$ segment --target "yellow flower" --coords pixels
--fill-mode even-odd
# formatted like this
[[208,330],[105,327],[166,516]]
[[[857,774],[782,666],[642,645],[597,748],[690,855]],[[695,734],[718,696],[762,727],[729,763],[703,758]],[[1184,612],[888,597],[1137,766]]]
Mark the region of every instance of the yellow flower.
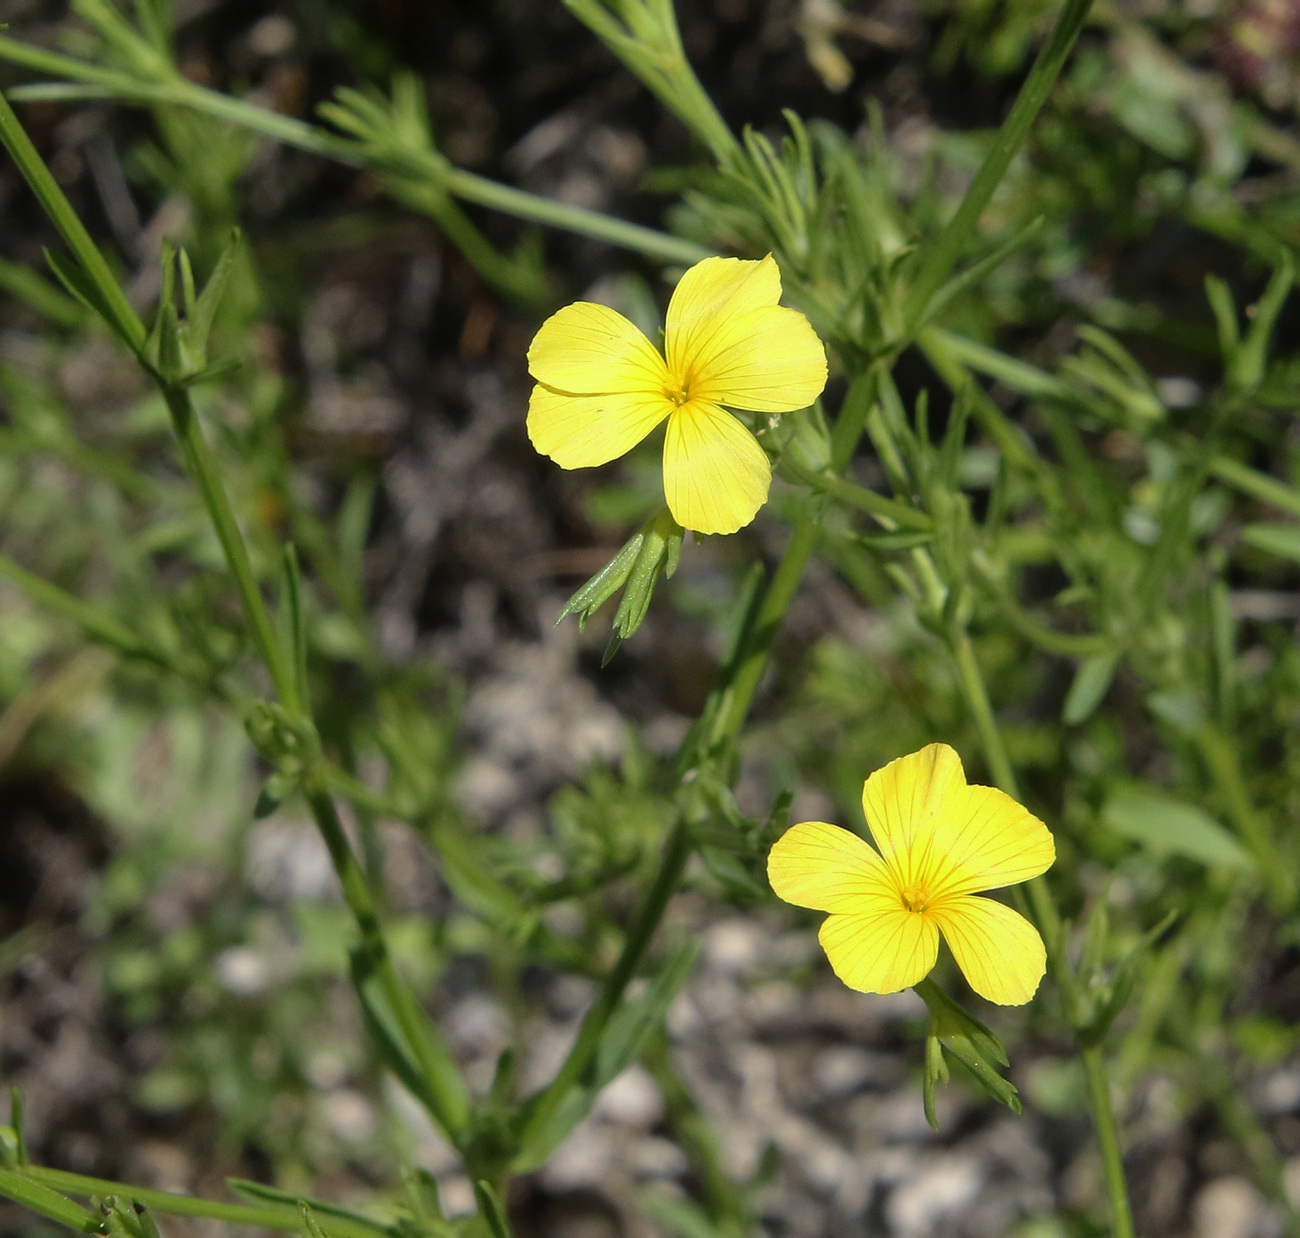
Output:
[[998,789],[967,784],[959,756],[947,745],[935,744],[892,762],[869,776],[863,787],[863,809],[879,852],[847,830],[816,821],[793,825],[772,848],[768,863],[769,881],[779,897],[794,904],[831,913],[818,934],[834,971],[847,986],[863,992],[892,993],[917,984],[935,965],[941,931],[972,989],[994,1003],[1017,1006],[1031,999],[1045,971],[1045,949],[1037,930],[1012,908],[974,894],[1028,880],[1044,872],[1056,859],[1053,839],[1045,824]]
[[750,431],[721,406],[763,413],[782,413],[807,407],[821,393],[828,375],[824,348],[804,315],[779,305],[781,273],[770,255],[759,261],[711,257],[688,269],[673,294],[667,312],[663,356],[630,321],[606,306],[581,301],[561,309],[542,325],[528,351],[529,371],[538,382],[531,395],[527,425],[532,444],[566,470],[601,465],[627,453],[665,419],[664,480],[668,508],[680,526],[703,533],[731,533],[750,522],[766,499],[771,478],[768,458]]

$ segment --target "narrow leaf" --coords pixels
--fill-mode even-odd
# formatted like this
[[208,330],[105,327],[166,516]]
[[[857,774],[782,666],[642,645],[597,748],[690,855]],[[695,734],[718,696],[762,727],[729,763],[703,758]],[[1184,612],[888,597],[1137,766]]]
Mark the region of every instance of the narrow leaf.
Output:
[[[351,976],[367,1028],[383,1061],[437,1122],[441,1111],[439,1095],[458,1098],[455,1112],[449,1115],[450,1121],[459,1127],[467,1116],[469,1104],[463,1081],[440,1038],[430,1028],[430,1015],[408,994],[403,995],[410,1004],[411,1021],[425,1038],[422,1055],[409,1042],[401,1017],[394,1011],[365,951],[358,949],[351,954]],[[422,1057],[435,1063],[441,1077],[437,1080],[427,1080],[420,1066]]]
[[1300,523],[1290,522],[1259,522],[1245,525],[1241,531],[1241,541],[1254,548],[1276,556],[1294,561],[1300,561]]
[[492,1238],[512,1238],[510,1226],[504,1208],[491,1184],[484,1180],[477,1180],[474,1184],[474,1193],[479,1212],[487,1226]]
[[1112,829],[1158,853],[1175,854],[1196,860],[1208,866],[1246,871],[1256,867],[1253,858],[1227,829],[1199,807],[1154,790],[1139,786],[1118,790],[1106,802],[1103,819]]
[[221,252],[204,288],[195,301],[192,313],[188,313],[189,342],[195,351],[195,356],[200,359],[204,358],[208,338],[215,316],[228,285],[242,242],[242,235],[238,229],[233,229]]
[[1062,719],[1066,725],[1078,725],[1087,720],[1095,711],[1111,686],[1119,663],[1119,653],[1114,650],[1088,656],[1080,663],[1066,696],[1062,711]]

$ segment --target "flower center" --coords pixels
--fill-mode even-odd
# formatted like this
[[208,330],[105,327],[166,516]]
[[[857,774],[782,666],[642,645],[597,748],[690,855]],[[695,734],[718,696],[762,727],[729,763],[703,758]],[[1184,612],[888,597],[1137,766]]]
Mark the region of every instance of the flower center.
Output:
[[680,407],[690,401],[689,381],[684,380],[676,380],[665,386],[664,395],[675,407]]
[[924,912],[928,907],[930,900],[928,892],[922,887],[918,885],[913,885],[902,889],[901,895],[904,906],[911,912]]

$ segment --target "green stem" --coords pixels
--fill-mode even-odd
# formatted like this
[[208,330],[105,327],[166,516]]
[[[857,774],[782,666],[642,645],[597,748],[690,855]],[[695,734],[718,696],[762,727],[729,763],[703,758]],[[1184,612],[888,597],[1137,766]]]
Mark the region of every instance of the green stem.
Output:
[[[310,723],[310,703],[302,698],[295,670],[275,632],[218,467],[205,438],[188,389],[168,381],[145,359],[144,329],[98,251],[21,128],[6,101],[0,95],[0,136],[93,282],[104,313],[111,316],[121,304],[121,333],[158,385],[169,410],[184,460],[195,480],[239,592],[252,635],[282,706],[291,714]],[[422,1021],[411,995],[395,973],[368,885],[344,834],[323,777],[308,768],[301,783],[325,842],[379,982],[427,1081],[434,1116],[454,1141],[468,1118],[468,1097],[451,1057],[432,1022]]]
[[1115,1121],[1106,1066],[1099,1045],[1080,1048],[1108,1194],[1113,1238],[1134,1238],[1134,1227],[1118,1133]]
[[[1077,1047],[1083,1063],[1108,1196],[1113,1238],[1133,1238],[1133,1223],[1106,1065],[1098,1045],[1078,1041]],[[1020,800],[1018,781],[997,722],[968,633],[963,630],[955,635],[953,650],[967,703],[973,714],[994,782],[1011,797]],[[1043,877],[1025,883],[1029,899],[1042,931],[1052,970],[1063,992],[1067,1012],[1078,1037],[1082,1029],[1083,993],[1065,950],[1063,927],[1058,908]]]
[[640,81],[709,148],[718,164],[725,166],[739,149],[735,138],[685,56],[672,0],[635,0],[623,6],[618,21],[599,0],[563,0],[567,8],[594,32]]
[[919,530],[929,530],[933,523],[926,514],[901,501],[890,499],[830,472],[822,472],[805,467],[787,456],[780,461],[777,471],[815,491],[827,494],[845,504],[866,512],[894,526]]
[[[335,135],[324,129],[180,78],[163,82],[146,82],[0,36],[0,57],[27,67],[96,86],[104,96],[139,106],[178,105],[233,124],[289,146],[351,166],[391,173],[395,171],[379,154],[360,142]],[[435,168],[432,159],[424,178],[432,186],[441,186],[458,198],[532,222],[584,235],[669,263],[691,265],[712,252],[689,241],[587,209],[546,199],[457,168]],[[404,163],[400,175],[417,180],[419,169]]]
[[238,525],[217,465],[205,438],[189,390],[164,385],[162,390],[186,464],[195,480],[235,582],[259,653],[265,664],[280,702],[292,713],[301,714],[307,705],[299,697],[295,675],[272,623],[253,570],[245,541]]
[[597,1000],[585,1016],[574,1044],[557,1074],[533,1099],[519,1145],[526,1148],[549,1123],[573,1087],[579,1083],[594,1060],[607,1024],[620,1003],[624,991],[636,973],[690,857],[692,848],[690,833],[684,818],[679,817],[668,839],[655,880],[630,929],[616,964],[605,980]]
[[1019,151],[1060,72],[1091,7],[1091,0],[1066,0],[1050,36],[1039,53],[1011,111],[997,133],[992,146],[954,215],[926,255],[903,305],[904,338],[910,337],[936,294],[965,249],[978,224],[981,215],[1004,176],[1014,155]]
[[677,1140],[693,1163],[706,1209],[721,1238],[740,1238],[752,1231],[752,1219],[743,1190],[729,1175],[724,1165],[717,1131],[702,1110],[673,1063],[671,1049],[665,1034],[652,1039],[645,1052],[645,1063],[660,1090],[666,1106],[668,1122]]
[[712,251],[693,242],[594,211],[546,199],[459,169],[452,169],[448,176],[448,189],[464,200],[526,220],[601,240],[664,262],[689,266],[712,255]]
[[767,665],[772,642],[797,589],[805,567],[820,534],[820,526],[816,519],[804,513],[796,525],[787,548],[759,604],[741,635],[728,671],[726,684],[722,691],[721,707],[709,737],[712,745],[723,743],[739,734]]
[[454,1144],[469,1118],[469,1097],[453,1059],[433,1024],[415,1004],[415,998],[397,975],[389,952],[374,899],[364,873],[344,833],[338,813],[321,777],[311,770],[303,778],[303,791],[319,830],[328,849],[346,901],[361,934],[362,945],[392,1011],[398,1019],[409,1048],[416,1055],[422,1076],[428,1085],[433,1116]]
[[[992,707],[985,682],[968,633],[962,629],[956,636],[952,646],[964,694],[975,722],[994,783],[1014,799],[1021,799],[1019,784]],[[1027,895],[1042,932],[1052,969],[1066,997],[1066,1006],[1072,1023],[1078,1026],[1081,998],[1078,982],[1065,951],[1063,926],[1059,911],[1043,878],[1039,877],[1026,883]]]
[[[413,997],[395,972],[370,888],[343,830],[323,777],[309,770],[302,779],[303,790],[331,857],[337,875],[380,984],[429,1087],[432,1115],[454,1142],[468,1119],[469,1099],[453,1059],[432,1022],[421,1018]],[[164,387],[164,393],[186,461],[195,478],[235,580],[257,644],[282,704],[292,713],[309,718],[309,702],[300,699],[296,674],[275,632],[254,575],[248,553],[215,462],[201,430],[188,390]]]
[[[248,1226],[293,1232],[301,1230],[301,1218],[297,1208],[289,1204],[260,1206],[214,1201],[131,1185],[49,1168],[29,1167],[16,1176],[31,1179],[43,1188],[90,1197],[116,1196],[141,1203],[159,1212],[174,1215],[200,1217]],[[328,1223],[329,1231],[340,1238],[388,1238],[390,1231],[384,1225],[357,1217],[346,1217],[330,1211]]]
[[953,650],[967,703],[972,712],[994,783],[1014,799],[1020,800],[1020,792],[1017,778],[994,714],[981,671],[968,633],[963,630],[957,634],[953,644]]
[[88,1233],[105,1233],[108,1229],[102,1219],[68,1200],[57,1191],[33,1179],[33,1171],[0,1168],[0,1196],[6,1197],[39,1215],[79,1232]]
[[[709,738],[715,743],[738,736],[766,666],[772,641],[802,577],[803,571],[821,532],[818,521],[805,513],[796,525],[790,541],[758,607],[751,613],[740,635],[721,690],[722,702]],[[832,468],[842,474],[853,457],[873,401],[875,389],[886,363],[879,361],[857,376],[851,385],[832,432],[831,447]]]

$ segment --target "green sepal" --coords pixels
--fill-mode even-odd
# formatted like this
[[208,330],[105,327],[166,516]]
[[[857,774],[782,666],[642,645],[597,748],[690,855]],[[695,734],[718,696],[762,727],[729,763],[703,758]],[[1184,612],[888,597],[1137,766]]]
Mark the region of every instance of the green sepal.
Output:
[[282,575],[280,605],[280,637],[293,672],[299,707],[305,708],[310,698],[308,678],[308,646],[302,576],[296,548],[293,542],[285,543],[282,555]]
[[17,1086],[11,1088],[11,1109],[10,1130],[12,1137],[12,1150],[8,1145],[8,1140],[3,1137],[3,1132],[0,1132],[0,1153],[7,1168],[25,1168],[30,1162],[25,1135],[25,1111],[23,1093]]
[[104,1198],[100,1204],[107,1221],[109,1233],[120,1238],[161,1238],[160,1230],[151,1212],[145,1204],[127,1197],[113,1195]]
[[807,411],[796,416],[782,419],[782,424],[790,426],[788,436],[781,450],[783,454],[788,454],[802,470],[818,475],[825,473],[832,469],[832,456],[831,435],[826,420],[821,400],[817,399]]
[[201,369],[188,374],[179,380],[178,385],[184,388],[188,388],[217,379],[242,368],[244,363],[241,359],[234,357],[220,359]]
[[184,249],[177,249],[164,239],[161,256],[161,286],[158,310],[144,350],[157,375],[169,385],[179,388],[189,387],[225,373],[241,364],[237,359],[227,359],[208,365],[207,360],[207,342],[216,313],[229,281],[240,244],[240,232],[234,230],[223,248],[206,286],[198,293],[189,256]]
[[612,632],[602,660],[606,665],[620,644],[634,634],[644,620],[660,576],[671,577],[678,566],[685,532],[665,508],[633,535],[611,562],[574,594],[557,617],[557,624],[570,615],[577,613],[580,631],[591,614],[622,588],[624,592],[612,624]]
[[1009,1065],[1009,1060],[1001,1043],[991,1030],[938,988],[931,980],[925,979],[914,987],[929,1009],[932,1021],[927,1037],[926,1060],[923,1095],[927,1119],[937,1129],[934,1113],[934,1091],[937,1083],[947,1083],[948,1073],[943,1054],[948,1054],[965,1066],[974,1079],[991,1098],[1017,1113],[1023,1111],[1017,1090],[999,1071]]
[[947,1085],[950,1078],[941,1043],[933,1022],[927,1032],[925,1044],[925,1062],[923,1078],[923,1106],[926,1119],[931,1128],[938,1132],[939,1126],[935,1106],[935,1093],[937,1084]]
[[164,302],[159,308],[151,341],[156,343],[155,365],[159,374],[168,385],[183,382],[185,375],[184,360],[180,337],[180,324],[174,305]]
[[269,776],[259,792],[253,814],[255,820],[261,820],[275,813],[286,800],[298,789],[299,778],[291,773],[277,771]]
[[625,584],[645,540],[645,530],[641,529],[633,536],[610,562],[573,594],[555,620],[557,626],[570,615],[577,614],[580,632],[584,627],[587,619]]
[[298,777],[307,765],[320,754],[319,739],[311,722],[274,702],[259,700],[249,706],[244,718],[245,731],[260,755],[279,771]]
[[325,1232],[315,1220],[311,1206],[303,1200],[298,1200],[298,1209],[305,1238],[327,1238]]
[[[188,381],[199,381],[198,375],[205,372],[207,342],[216,314],[229,282],[242,242],[242,233],[237,228],[232,230],[202,291],[194,299],[192,274],[186,282],[186,300],[184,332],[184,342],[194,373]],[[183,271],[189,269],[188,257],[182,249]],[[207,367],[209,373],[215,367]]]

